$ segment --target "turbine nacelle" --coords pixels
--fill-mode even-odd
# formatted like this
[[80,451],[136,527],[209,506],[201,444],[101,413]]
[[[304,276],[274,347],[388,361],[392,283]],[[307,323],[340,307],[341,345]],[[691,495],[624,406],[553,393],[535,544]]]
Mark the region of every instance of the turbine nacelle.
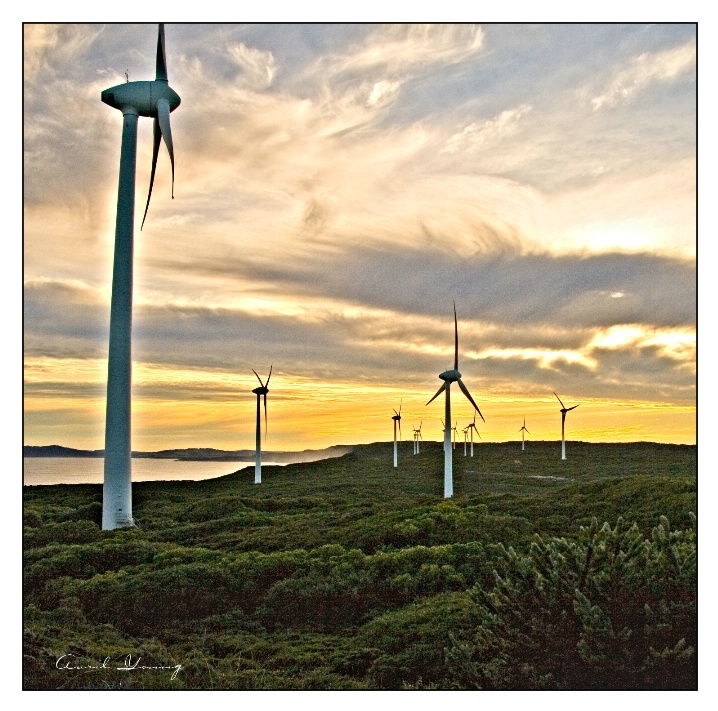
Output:
[[107,89],[101,92],[101,100],[108,105],[125,113],[133,107],[140,116],[156,118],[159,114],[158,105],[161,100],[166,100],[170,112],[174,111],[181,103],[180,97],[173,89],[169,87],[166,81],[157,80],[153,81],[139,81],[122,84]]
[[268,394],[269,391],[267,387],[258,387],[254,389],[253,388],[252,392],[258,395],[264,395]]
[[443,380],[449,382],[455,382],[460,381],[461,377],[461,373],[455,369],[451,369],[453,370],[448,370],[438,375],[438,377]]

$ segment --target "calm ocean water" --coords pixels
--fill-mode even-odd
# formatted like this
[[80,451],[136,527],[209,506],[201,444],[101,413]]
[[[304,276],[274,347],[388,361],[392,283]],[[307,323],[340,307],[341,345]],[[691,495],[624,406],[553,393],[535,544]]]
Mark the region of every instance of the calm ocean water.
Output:
[[[23,475],[24,485],[81,484],[103,484],[103,458],[32,457],[23,459]],[[168,480],[202,480],[223,476],[247,467],[254,468],[254,462],[214,462],[208,461],[190,462],[165,459],[140,459],[132,458],[132,480],[136,482]],[[277,462],[263,461],[261,466],[277,466]]]

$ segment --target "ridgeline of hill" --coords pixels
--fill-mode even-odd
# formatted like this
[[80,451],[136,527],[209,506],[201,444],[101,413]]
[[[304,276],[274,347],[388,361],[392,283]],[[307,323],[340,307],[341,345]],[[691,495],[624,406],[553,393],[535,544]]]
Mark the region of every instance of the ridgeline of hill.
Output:
[[[411,443],[402,443],[398,469],[392,466],[392,442],[358,446],[346,455],[309,463],[263,468],[263,484],[255,486],[251,469],[208,480],[132,483],[136,529],[101,531],[102,485],[24,486],[24,689],[697,689],[696,550],[696,447],[687,445],[568,443],[566,461],[561,461],[559,442],[476,444],[474,457],[464,457],[462,444],[454,452],[454,498],[443,500],[443,445],[425,441],[419,455],[412,455]],[[127,654],[138,668],[127,670]]]
[[[210,448],[185,448],[183,449],[173,449],[150,452],[132,451],[132,458],[159,459],[169,459],[183,461],[231,461],[249,462],[255,460],[255,450],[235,450],[229,451]],[[325,458],[341,456],[352,450],[350,446],[335,445],[321,450],[285,451],[263,451],[262,455],[265,460],[269,460],[279,463],[293,463],[317,461]],[[39,446],[23,445],[23,457],[31,458],[46,457],[65,457],[100,458],[104,457],[104,450],[80,450],[57,445]]]

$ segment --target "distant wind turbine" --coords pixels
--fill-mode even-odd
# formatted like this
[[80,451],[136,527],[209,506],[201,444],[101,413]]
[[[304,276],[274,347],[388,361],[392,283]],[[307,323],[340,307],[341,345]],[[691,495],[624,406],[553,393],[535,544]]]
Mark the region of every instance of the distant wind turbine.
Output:
[[143,224],[149,205],[161,138],[167,146],[172,167],[172,187],[174,183],[174,157],[169,114],[180,105],[180,97],[168,84],[165,53],[164,24],[159,23],[155,80],[127,82],[105,90],[101,94],[101,101],[122,112],[123,120],[117,206],[111,305],[106,409],[102,527],[105,531],[134,524],[132,512],[131,471],[131,339],[136,156],[138,117],[153,117],[154,144],[150,183]]
[[395,414],[392,418],[393,422],[394,441],[393,460],[393,465],[395,468],[398,467],[398,458],[397,435],[397,423],[399,428],[399,437],[401,440],[401,401],[400,406],[398,413],[395,409],[393,410]]
[[470,431],[470,456],[472,457],[474,456],[473,441],[473,436],[474,430],[480,440],[481,438],[475,423],[476,421],[476,413],[474,413],[474,417],[472,423],[469,424],[466,429]]
[[458,423],[456,421],[455,424],[451,429],[453,433],[453,449],[457,448],[456,447],[456,437],[458,426],[457,428]]
[[557,398],[561,405],[561,412],[562,420],[561,424],[562,428],[562,448],[561,450],[562,454],[561,459],[564,460],[566,459],[565,448],[565,425],[566,413],[578,407],[579,405],[574,406],[569,408],[566,408],[562,401],[554,391],[554,394]]
[[445,391],[445,419],[446,423],[444,431],[444,498],[449,498],[453,496],[453,480],[451,434],[450,424],[451,418],[450,387],[452,382],[457,382],[461,390],[484,421],[484,417],[461,379],[461,374],[458,370],[458,327],[455,304],[454,305],[455,335],[455,348],[454,369],[443,372],[438,377],[444,381],[438,392],[427,402],[427,406],[440,394]]
[[524,423],[522,427],[523,428],[520,428],[519,432],[522,433],[522,451],[526,450],[525,449],[525,443],[524,441],[525,433],[531,434],[530,433],[527,429],[525,423],[525,417],[524,419]]
[[256,446],[255,469],[255,477],[254,484],[261,484],[261,430],[260,407],[260,396],[263,396],[264,404],[265,426],[265,440],[267,435],[267,402],[268,386],[272,372],[272,365],[270,365],[270,370],[265,384],[261,379],[253,368],[252,370],[260,383],[260,387],[255,388],[251,391],[257,395],[256,422]]
[[422,420],[418,429],[416,428],[413,429],[414,437],[414,454],[417,455],[420,453],[420,441],[422,440],[421,429],[423,424],[423,420]]
[[464,435],[464,456],[466,457],[467,456],[467,452],[468,432],[468,427],[462,430],[462,431]]

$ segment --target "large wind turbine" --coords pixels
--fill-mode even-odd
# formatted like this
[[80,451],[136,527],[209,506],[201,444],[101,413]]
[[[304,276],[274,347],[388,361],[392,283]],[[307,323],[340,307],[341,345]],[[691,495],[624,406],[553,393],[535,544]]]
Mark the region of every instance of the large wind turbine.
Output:
[[265,439],[267,432],[267,402],[268,384],[271,377],[272,369],[273,365],[270,365],[270,370],[265,384],[254,370],[252,370],[259,381],[260,387],[255,388],[251,391],[257,395],[256,422],[256,446],[255,469],[255,484],[261,483],[261,430],[260,407],[260,396],[263,396],[264,403],[265,425]]
[[[530,433],[527,429],[525,423],[525,419],[524,417],[524,422],[522,428],[518,431],[522,433],[522,451],[526,450],[525,449],[525,443],[524,441],[525,433],[531,434]],[[564,416],[565,418],[565,413]]]
[[427,403],[428,406],[440,393],[445,391],[445,408],[444,451],[444,498],[449,498],[453,496],[453,481],[451,435],[451,428],[450,423],[451,419],[450,386],[452,382],[457,382],[461,390],[484,421],[484,417],[461,379],[461,374],[458,370],[458,327],[455,304],[454,305],[455,335],[455,349],[454,368],[438,375],[444,382],[437,392]]
[[399,437],[401,440],[401,401],[400,406],[398,413],[395,409],[393,410],[395,414],[392,418],[393,422],[394,445],[393,454],[393,465],[395,468],[398,467],[398,459],[397,436],[397,423],[399,428]]
[[155,81],[128,82],[105,90],[101,93],[101,101],[123,112],[123,121],[117,206],[110,325],[106,413],[102,529],[107,530],[133,525],[131,483],[131,339],[136,156],[138,116],[153,117],[154,132],[153,155],[150,182],[145,215],[149,206],[161,138],[167,146],[172,167],[172,190],[174,182],[174,157],[169,114],[180,105],[180,97],[168,84],[165,53],[164,25],[159,23]]
[[472,423],[469,424],[466,429],[471,431],[470,438],[470,456],[472,457],[474,456],[473,451],[474,453],[473,444],[473,436],[474,430],[476,433],[480,440],[481,438],[475,423],[476,421],[476,413],[474,413],[474,417]]
[[566,408],[562,401],[554,391],[554,394],[557,398],[561,405],[562,425],[562,448],[561,450],[562,454],[561,459],[564,460],[566,459],[565,448],[565,423],[566,413],[578,407],[580,405],[576,405],[570,408]]

